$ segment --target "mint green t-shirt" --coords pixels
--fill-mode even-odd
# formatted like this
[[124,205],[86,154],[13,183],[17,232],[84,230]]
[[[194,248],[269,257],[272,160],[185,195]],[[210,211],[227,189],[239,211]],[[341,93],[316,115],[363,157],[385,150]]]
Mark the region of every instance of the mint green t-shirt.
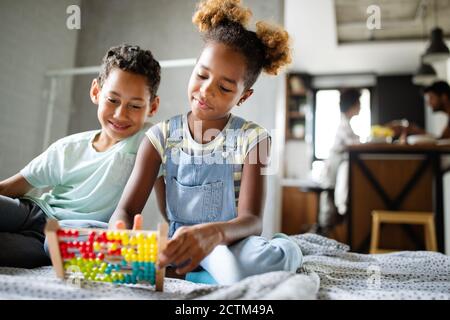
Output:
[[117,143],[104,152],[98,152],[92,147],[92,142],[100,130],[84,132],[68,136],[55,142],[43,153],[34,159],[24,168],[20,172],[27,181],[34,187],[38,188],[51,187],[50,191],[39,197],[26,196],[23,198],[32,200],[45,212],[48,217],[55,218],[59,220],[70,219],[94,220],[108,222],[118,203],[133,168],[137,151],[142,140],[150,125],[148,124],[136,134]]

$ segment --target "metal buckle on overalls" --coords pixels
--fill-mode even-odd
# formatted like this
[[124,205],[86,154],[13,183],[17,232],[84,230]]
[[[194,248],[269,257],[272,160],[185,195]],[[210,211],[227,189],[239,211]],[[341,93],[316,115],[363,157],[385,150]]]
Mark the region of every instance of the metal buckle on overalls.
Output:
[[181,137],[168,137],[167,140],[167,142],[174,143],[179,143],[183,140],[182,139]]
[[181,149],[182,143],[182,139],[178,137],[168,137],[167,140],[167,147],[171,149],[175,149],[175,151],[179,151],[177,150]]

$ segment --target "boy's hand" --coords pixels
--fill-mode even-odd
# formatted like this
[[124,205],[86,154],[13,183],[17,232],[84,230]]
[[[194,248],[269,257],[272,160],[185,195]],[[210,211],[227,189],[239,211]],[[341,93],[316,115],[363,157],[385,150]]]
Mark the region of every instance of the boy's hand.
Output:
[[165,249],[160,254],[158,267],[162,268],[171,263],[177,265],[184,264],[176,269],[176,274],[184,274],[195,269],[204,258],[218,245],[222,242],[223,238],[222,234],[217,226],[210,224],[203,224],[193,226],[181,227],[177,230],[171,240],[169,240]]
[[[141,214],[138,214],[134,216],[133,230],[142,230],[143,218]],[[115,229],[122,230],[126,229],[125,228],[125,222],[121,220],[117,220],[115,224]]]

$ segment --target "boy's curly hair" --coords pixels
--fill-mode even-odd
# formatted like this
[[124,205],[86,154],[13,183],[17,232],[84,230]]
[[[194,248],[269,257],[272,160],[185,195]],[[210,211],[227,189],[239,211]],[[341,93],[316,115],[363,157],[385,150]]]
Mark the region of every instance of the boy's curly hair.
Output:
[[262,70],[271,75],[276,75],[281,68],[291,62],[291,53],[289,35],[282,27],[262,21],[256,23],[256,32],[248,30],[246,27],[251,17],[252,13],[250,9],[241,6],[240,0],[202,0],[198,5],[198,10],[194,15],[192,21],[204,35],[204,40],[207,44],[211,42],[216,42],[225,44],[242,53],[246,59],[247,63],[247,75],[245,80],[246,88],[249,89],[256,81]]
[[139,47],[140,46],[134,45],[123,44],[119,46],[111,47],[103,58],[98,80],[101,88],[113,68],[118,68],[121,70],[126,71],[145,76],[147,80],[152,102],[157,95],[157,91],[159,87],[161,75],[161,68],[159,62],[155,60],[150,50],[144,50]]

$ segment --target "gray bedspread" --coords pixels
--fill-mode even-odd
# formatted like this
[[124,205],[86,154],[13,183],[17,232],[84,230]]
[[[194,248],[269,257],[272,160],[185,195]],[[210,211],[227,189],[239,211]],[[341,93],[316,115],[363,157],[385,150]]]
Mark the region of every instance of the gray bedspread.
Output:
[[348,252],[348,247],[336,241],[312,234],[292,236],[304,253],[304,264],[296,273],[284,272],[273,272],[251,277],[231,286],[204,285],[176,279],[165,279],[165,292],[155,292],[153,286],[141,285],[115,285],[107,283],[69,281],[57,279],[51,267],[44,267],[30,270],[26,269],[0,268],[0,299],[213,299],[450,299],[450,257],[442,254],[429,252],[403,252],[379,255],[367,255]]

